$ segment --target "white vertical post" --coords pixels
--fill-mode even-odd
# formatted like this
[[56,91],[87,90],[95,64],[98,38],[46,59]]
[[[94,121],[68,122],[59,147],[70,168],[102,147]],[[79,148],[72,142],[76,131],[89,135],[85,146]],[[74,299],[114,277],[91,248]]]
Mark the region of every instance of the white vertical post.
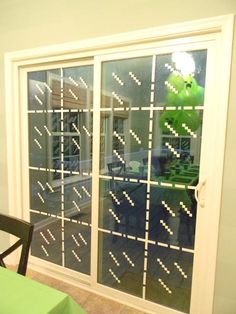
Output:
[[99,184],[100,150],[100,117],[101,87],[101,64],[99,60],[95,59],[94,68],[94,89],[93,112],[93,147],[92,176],[92,199],[91,220],[92,224],[91,231],[91,282],[94,286],[97,282],[97,277],[98,245],[98,230],[99,208],[99,190],[100,182]]

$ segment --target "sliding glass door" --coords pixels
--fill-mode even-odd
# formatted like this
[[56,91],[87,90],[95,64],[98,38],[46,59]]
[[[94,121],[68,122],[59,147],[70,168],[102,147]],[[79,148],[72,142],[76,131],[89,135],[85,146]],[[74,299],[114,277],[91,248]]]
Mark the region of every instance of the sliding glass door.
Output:
[[[28,71],[28,107],[30,220],[35,223],[34,239],[32,246],[32,255],[40,259],[86,275],[90,278],[91,268],[96,269],[96,283],[137,297],[143,300],[188,313],[190,309],[193,263],[195,251],[195,235],[197,211],[197,205],[194,195],[199,179],[207,54],[207,49],[183,50],[179,52],[159,53],[154,49],[150,53],[146,50],[142,53],[131,52],[125,55],[105,55],[86,63],[78,61],[78,65],[71,67],[65,66]],[[91,260],[91,246],[97,248],[96,258]],[[93,77],[99,77],[101,85],[97,88]],[[98,218],[93,226],[94,219],[93,215]],[[94,68],[93,63],[100,65]],[[98,151],[92,147],[100,147]]]
[[204,93],[207,51],[203,50],[114,60],[102,61],[101,109],[101,124],[105,130],[101,138],[100,167],[99,237],[99,261],[98,281],[103,284],[153,302],[185,312],[189,312],[191,293],[191,283],[194,253],[195,228],[197,209],[194,192],[199,176],[202,119],[204,107]]

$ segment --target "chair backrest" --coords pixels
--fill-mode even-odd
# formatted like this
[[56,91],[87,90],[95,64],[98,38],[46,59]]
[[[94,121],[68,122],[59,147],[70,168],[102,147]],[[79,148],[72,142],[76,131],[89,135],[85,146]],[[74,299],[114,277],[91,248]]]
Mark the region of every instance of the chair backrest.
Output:
[[10,254],[19,247],[22,245],[20,258],[17,271],[20,274],[25,275],[26,271],[29,253],[31,241],[32,241],[33,230],[34,226],[30,223],[20,219],[6,215],[0,214],[0,230],[6,232],[19,238],[14,244],[4,251],[5,252],[0,253],[0,266],[6,267],[5,263],[4,263],[3,259]]
[[121,173],[125,172],[125,164],[120,161],[115,161],[107,164],[108,170],[110,175],[114,175],[123,174]]
[[[167,161],[168,160],[166,156],[152,156],[151,158],[151,162],[153,169],[154,167],[155,175],[161,176],[164,175],[165,169],[165,165]],[[147,156],[146,158],[143,158],[143,164],[147,166],[148,160]]]

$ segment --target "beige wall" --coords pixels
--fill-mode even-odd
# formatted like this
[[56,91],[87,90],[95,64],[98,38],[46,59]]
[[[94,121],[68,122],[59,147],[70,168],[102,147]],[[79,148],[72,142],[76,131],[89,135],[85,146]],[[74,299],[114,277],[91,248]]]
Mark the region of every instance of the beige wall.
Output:
[[[232,13],[236,13],[236,0],[157,0],[45,0],[36,1],[28,0],[0,0],[0,124],[0,145],[1,149],[0,168],[1,173],[0,188],[0,211],[7,212],[7,193],[6,182],[7,168],[6,157],[6,142],[4,97],[3,64],[3,56],[5,52],[78,40],[128,31],[155,26]],[[220,228],[214,309],[214,314],[236,314],[236,299],[235,295],[236,287],[236,185],[235,180],[236,168],[235,164],[236,156],[236,141],[234,137],[236,131],[236,36],[235,38],[233,62],[227,133],[226,151],[224,171],[224,182]]]

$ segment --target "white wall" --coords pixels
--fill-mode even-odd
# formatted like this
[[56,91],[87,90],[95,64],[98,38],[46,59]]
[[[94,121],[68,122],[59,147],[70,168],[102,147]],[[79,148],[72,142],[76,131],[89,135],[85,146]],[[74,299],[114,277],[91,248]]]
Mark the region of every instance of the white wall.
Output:
[[[236,0],[173,0],[169,1],[165,0],[86,0],[42,0],[38,1],[26,0],[0,0],[0,135],[0,145],[1,149],[0,166],[1,179],[0,184],[0,211],[7,212],[7,167],[12,167],[6,163],[6,133],[5,128],[6,124],[4,103],[3,56],[5,52],[36,47],[101,36],[155,26],[226,14],[231,13],[236,13]],[[236,299],[235,295],[236,287],[236,187],[235,179],[236,171],[236,141],[234,137],[236,133],[236,83],[236,36],[235,38],[233,59],[228,121],[224,175],[224,181],[220,227],[219,246],[217,264],[216,283],[214,309],[214,314],[236,314]]]

